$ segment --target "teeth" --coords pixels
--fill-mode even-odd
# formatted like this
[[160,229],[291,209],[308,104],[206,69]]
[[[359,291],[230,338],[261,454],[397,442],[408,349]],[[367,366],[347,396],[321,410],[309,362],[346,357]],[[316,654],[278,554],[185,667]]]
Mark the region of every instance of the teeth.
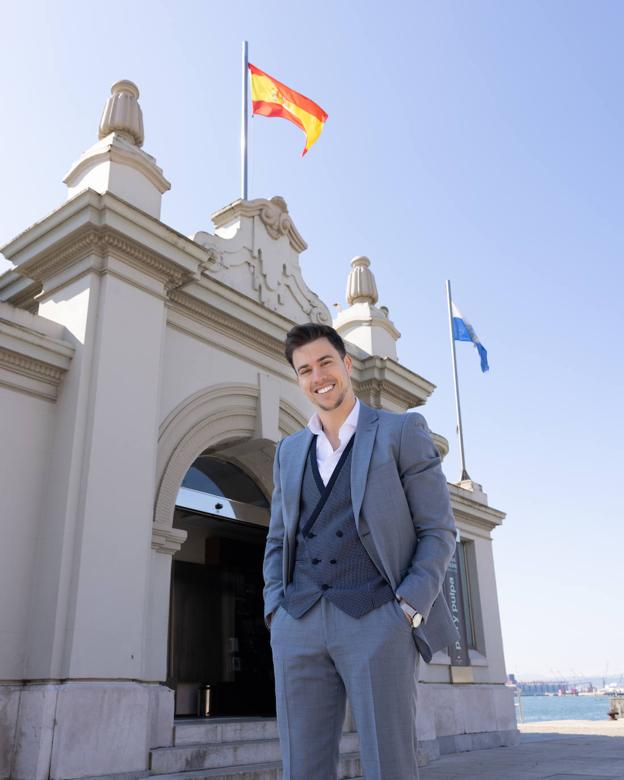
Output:
[[319,394],[324,394],[328,392],[332,389],[333,389],[334,385],[330,385],[316,391],[318,395]]

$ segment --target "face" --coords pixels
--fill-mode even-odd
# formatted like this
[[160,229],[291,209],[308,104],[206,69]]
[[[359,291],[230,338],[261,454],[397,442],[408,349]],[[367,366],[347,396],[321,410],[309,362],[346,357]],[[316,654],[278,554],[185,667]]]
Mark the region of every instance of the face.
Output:
[[336,349],[331,344],[327,338],[320,338],[293,350],[293,365],[296,372],[299,386],[312,403],[321,410],[329,412],[339,408],[345,401],[349,402],[353,397],[351,382],[352,360],[348,354],[343,359]]

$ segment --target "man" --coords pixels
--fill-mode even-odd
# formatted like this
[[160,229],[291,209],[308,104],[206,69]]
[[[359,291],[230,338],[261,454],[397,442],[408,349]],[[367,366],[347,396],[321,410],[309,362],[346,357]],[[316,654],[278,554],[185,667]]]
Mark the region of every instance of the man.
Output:
[[362,764],[365,780],[412,780],[418,777],[415,730],[417,661],[420,654],[430,662],[432,653],[457,639],[450,613],[440,593],[447,567],[455,548],[455,529],[446,482],[423,416],[371,409],[356,399],[351,383],[352,362],[338,333],[332,327],[310,323],[294,327],[286,337],[285,354],[296,373],[298,385],[317,410],[305,429],[281,441],[276,451],[271,517],[264,562],[265,618],[270,629],[275,672],[277,713],[285,780],[335,780],[347,696],[360,738]]

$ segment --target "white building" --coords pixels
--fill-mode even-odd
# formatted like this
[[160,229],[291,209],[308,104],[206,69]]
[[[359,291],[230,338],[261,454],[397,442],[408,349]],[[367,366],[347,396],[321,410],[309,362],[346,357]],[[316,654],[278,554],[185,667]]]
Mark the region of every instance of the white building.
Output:
[[[15,267],[0,277],[0,520],[3,544],[0,550],[0,777],[21,780],[105,777],[133,778],[207,767],[223,767],[222,777],[238,777],[234,767],[256,767],[246,778],[276,778],[278,760],[269,644],[261,609],[261,560],[269,512],[272,462],[276,441],[304,426],[311,411],[281,353],[284,335],[296,321],[332,322],[329,310],[302,279],[298,255],[307,248],[281,198],[234,202],[213,215],[214,231],[185,236],[159,221],[161,197],[170,186],[154,159],[142,150],[143,130],[136,86],[126,81],[115,84],[100,125],[100,139],[67,173],[68,201],[2,248]],[[430,665],[420,664],[418,731],[423,763],[445,752],[514,743],[517,736],[512,695],[507,687],[490,535],[505,515],[491,508],[478,484],[449,485],[461,537],[456,572],[448,574],[447,591],[464,635],[462,645],[437,654]],[[370,405],[401,412],[425,403],[434,385],[398,362],[395,344],[400,335],[381,307],[367,258],[355,258],[348,280],[348,306],[334,321],[353,355],[355,393]],[[342,777],[358,777],[357,736],[348,717],[343,742]],[[444,454],[448,442],[435,437]]]

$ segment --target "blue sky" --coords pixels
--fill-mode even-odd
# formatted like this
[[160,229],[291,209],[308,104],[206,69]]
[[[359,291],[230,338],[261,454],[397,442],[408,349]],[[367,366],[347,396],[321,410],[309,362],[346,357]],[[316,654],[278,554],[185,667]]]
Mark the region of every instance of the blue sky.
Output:
[[251,62],[320,103],[330,115],[323,136],[302,160],[303,135],[289,122],[256,118],[251,123],[250,197],[285,196],[296,225],[310,246],[300,259],[306,281],[327,303],[342,302],[351,257],[369,255],[381,298],[402,335],[398,348],[401,362],[438,385],[424,411],[432,428],[449,439],[452,449],[444,464],[449,480],[459,478],[444,280],[451,278],[455,299],[489,351],[491,372],[482,376],[476,352],[467,344],[457,345],[469,473],[489,494],[490,504],[509,513],[503,527],[494,532],[494,547],[508,671],[529,676],[624,673],[622,607],[619,597],[624,536],[620,493],[624,387],[620,338],[620,291],[622,287],[624,176],[621,39],[624,31],[624,8],[619,2],[388,2],[295,3],[139,2],[128,4],[113,0],[104,5],[69,2],[6,5],[0,67],[4,111],[2,117],[0,243],[4,243],[65,200],[62,178],[73,161],[96,140],[98,121],[112,82],[125,77],[139,84],[146,131],[145,150],[154,155],[173,185],[163,202],[162,220],[185,234],[211,229],[210,214],[239,195],[240,43],[248,38]]

